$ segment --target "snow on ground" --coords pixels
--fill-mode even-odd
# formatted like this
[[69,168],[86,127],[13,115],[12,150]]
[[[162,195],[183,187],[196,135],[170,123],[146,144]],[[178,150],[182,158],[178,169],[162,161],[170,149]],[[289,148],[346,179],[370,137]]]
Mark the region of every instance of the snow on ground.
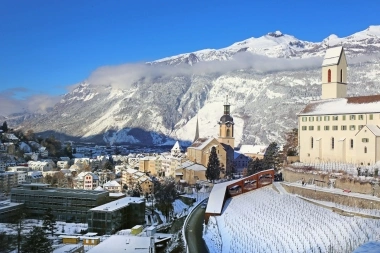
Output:
[[342,216],[327,209],[309,203],[289,194],[279,194],[269,186],[227,200],[221,216],[210,217],[209,223],[205,227],[203,236],[209,248],[211,253],[216,252],[289,252],[351,252],[359,246],[370,241],[380,240],[380,220]]

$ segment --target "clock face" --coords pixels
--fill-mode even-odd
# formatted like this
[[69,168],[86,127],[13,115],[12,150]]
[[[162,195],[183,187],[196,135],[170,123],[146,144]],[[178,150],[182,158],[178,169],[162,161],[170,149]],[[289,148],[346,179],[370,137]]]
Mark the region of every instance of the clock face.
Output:
[[226,126],[229,127],[232,125],[229,123],[227,123]]

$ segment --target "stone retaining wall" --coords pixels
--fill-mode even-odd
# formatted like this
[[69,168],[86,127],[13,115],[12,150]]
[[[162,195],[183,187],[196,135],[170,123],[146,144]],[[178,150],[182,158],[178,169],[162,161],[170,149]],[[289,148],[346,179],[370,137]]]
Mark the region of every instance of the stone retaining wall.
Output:
[[[335,184],[335,188],[344,189],[348,189],[354,192],[364,194],[374,195],[380,198],[380,189],[377,187],[374,188],[371,184],[367,182],[363,183],[349,178],[347,175],[343,175],[342,178],[336,178]],[[317,182],[316,184],[323,187],[323,186],[327,187],[327,183],[329,182],[329,175],[323,174],[317,174],[317,171],[309,171],[314,173],[304,172],[299,172],[290,170],[285,168],[283,171],[283,175],[284,181],[291,182],[301,181],[303,178],[307,183],[311,179],[320,180],[326,183]]]
[[380,209],[380,199],[379,201],[363,199],[355,197],[349,195],[342,195],[331,193],[316,191],[311,189],[305,188],[286,185],[282,184],[285,190],[292,194],[297,194],[304,197],[317,200],[333,202],[347,206],[362,208],[367,209]]

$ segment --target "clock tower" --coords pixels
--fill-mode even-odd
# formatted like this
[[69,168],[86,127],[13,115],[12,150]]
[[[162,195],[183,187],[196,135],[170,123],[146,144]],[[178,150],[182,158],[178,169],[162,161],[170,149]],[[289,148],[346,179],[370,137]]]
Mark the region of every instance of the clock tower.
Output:
[[218,141],[221,143],[228,145],[233,149],[234,149],[234,124],[232,116],[230,114],[230,105],[228,101],[228,96],[226,96],[226,100],[224,104],[224,115],[219,119],[221,120],[217,123],[220,125],[219,132],[219,136]]

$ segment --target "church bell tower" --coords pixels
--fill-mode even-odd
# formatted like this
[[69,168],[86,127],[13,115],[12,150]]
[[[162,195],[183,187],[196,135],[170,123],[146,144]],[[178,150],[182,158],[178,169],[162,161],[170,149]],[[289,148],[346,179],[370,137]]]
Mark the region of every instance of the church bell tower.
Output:
[[219,136],[218,141],[227,145],[231,146],[232,149],[234,149],[234,124],[232,116],[230,114],[230,105],[228,101],[228,96],[226,96],[226,100],[224,104],[224,113],[219,122],[217,123],[220,125],[219,132]]
[[336,47],[327,49],[322,65],[322,94],[321,98],[324,99],[339,98],[343,98],[347,97],[347,63],[345,54],[344,50],[342,46]]

